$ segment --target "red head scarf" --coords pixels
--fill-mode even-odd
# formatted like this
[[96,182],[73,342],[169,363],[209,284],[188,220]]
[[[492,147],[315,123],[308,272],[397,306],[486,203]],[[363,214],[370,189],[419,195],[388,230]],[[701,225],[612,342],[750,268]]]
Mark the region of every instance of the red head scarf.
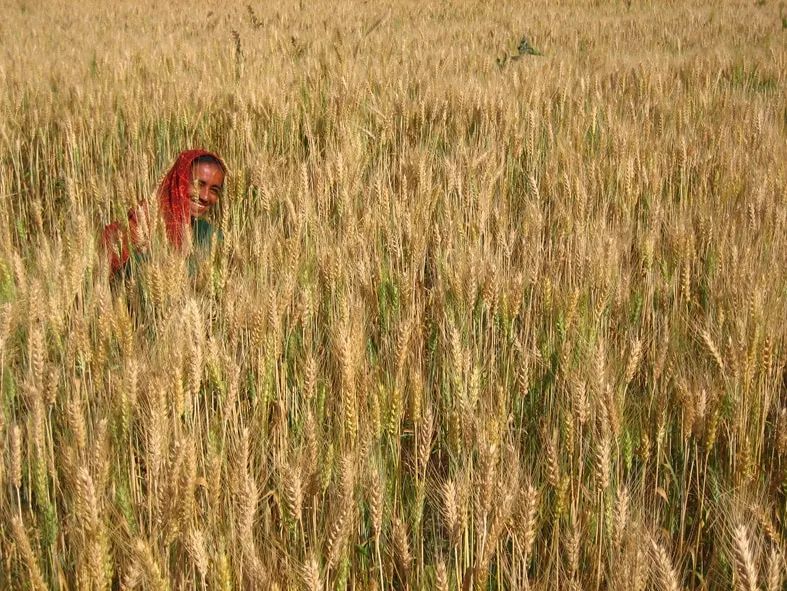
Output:
[[[189,150],[180,153],[176,161],[164,178],[158,188],[159,211],[165,223],[167,235],[171,244],[179,249],[182,245],[184,229],[190,223],[190,203],[189,194],[193,180],[192,175],[192,167],[195,160],[206,155],[216,159],[224,172],[226,167],[218,156],[210,152],[199,150]],[[109,256],[112,273],[116,272],[124,266],[130,257],[130,246],[138,246],[144,238],[144,234],[149,227],[147,218],[148,212],[146,207],[143,205],[128,211],[128,225],[131,241],[118,222],[106,226],[103,233],[102,240]]]

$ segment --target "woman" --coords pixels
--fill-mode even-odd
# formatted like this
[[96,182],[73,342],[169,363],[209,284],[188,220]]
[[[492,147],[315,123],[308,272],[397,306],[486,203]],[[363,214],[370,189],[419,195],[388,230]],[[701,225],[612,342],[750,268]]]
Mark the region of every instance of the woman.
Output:
[[[213,227],[203,218],[217,202],[222,193],[227,168],[219,157],[212,153],[200,150],[183,151],[158,187],[159,213],[165,224],[166,233],[171,246],[183,251],[185,242],[197,244],[210,244]],[[105,227],[102,238],[109,257],[112,275],[128,269],[130,259],[144,255],[148,245],[150,228],[147,206],[143,205],[128,211],[128,233],[118,221]]]

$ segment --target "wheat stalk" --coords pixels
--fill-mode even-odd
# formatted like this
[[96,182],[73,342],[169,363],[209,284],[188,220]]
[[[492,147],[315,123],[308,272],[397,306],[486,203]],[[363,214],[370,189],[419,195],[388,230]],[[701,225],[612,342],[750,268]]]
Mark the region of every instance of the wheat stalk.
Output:
[[754,557],[754,551],[751,545],[747,529],[743,522],[733,526],[732,537],[733,555],[737,586],[746,591],[754,591],[757,587],[757,569]]
[[677,575],[670,558],[665,550],[654,538],[650,538],[650,547],[652,559],[653,571],[656,584],[664,591],[677,591],[680,587]]
[[774,591],[780,589],[783,577],[783,558],[777,547],[772,547],[768,558],[767,577],[767,587],[768,591]]
[[36,560],[36,556],[31,546],[30,541],[25,530],[21,517],[15,516],[11,519],[12,532],[15,542],[19,548],[21,555],[29,574],[32,588],[40,590],[46,590],[47,586],[42,576],[40,569]]

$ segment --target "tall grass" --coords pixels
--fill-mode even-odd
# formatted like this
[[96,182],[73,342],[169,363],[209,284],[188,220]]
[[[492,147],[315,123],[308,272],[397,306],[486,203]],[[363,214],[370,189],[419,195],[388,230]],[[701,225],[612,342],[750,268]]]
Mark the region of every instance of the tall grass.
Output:
[[[86,2],[57,8],[31,1],[8,6],[1,23],[0,219],[0,588],[276,589],[782,588],[785,549],[787,262],[787,52],[776,6],[720,2],[540,2],[522,7],[499,3],[305,3],[218,5]],[[195,272],[168,247],[159,223],[151,255],[128,285],[110,285],[97,237],[101,228],[138,202],[153,203],[156,184],[181,148],[215,149],[231,169],[216,221],[225,235]],[[524,34],[543,55],[505,61]]]

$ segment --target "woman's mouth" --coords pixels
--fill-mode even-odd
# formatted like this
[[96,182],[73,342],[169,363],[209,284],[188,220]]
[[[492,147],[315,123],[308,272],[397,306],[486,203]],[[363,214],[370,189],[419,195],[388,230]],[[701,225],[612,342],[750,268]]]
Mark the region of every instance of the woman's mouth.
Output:
[[195,217],[199,217],[205,214],[210,208],[210,204],[199,199],[192,199],[192,215]]

